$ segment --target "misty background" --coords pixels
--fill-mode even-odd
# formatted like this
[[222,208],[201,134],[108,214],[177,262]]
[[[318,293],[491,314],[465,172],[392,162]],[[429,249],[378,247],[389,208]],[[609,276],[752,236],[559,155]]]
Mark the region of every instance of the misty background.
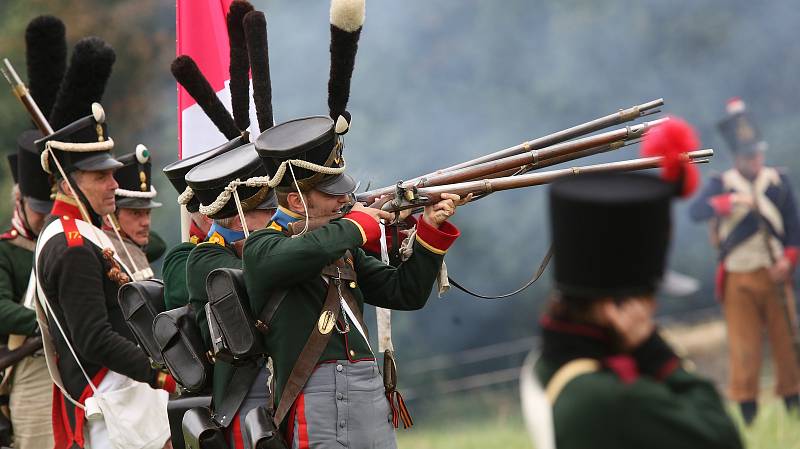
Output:
[[[348,168],[364,185],[383,186],[553,132],[642,102],[664,97],[664,112],[684,117],[697,128],[704,146],[717,150],[712,163],[702,167],[704,175],[730,167],[731,157],[715,127],[728,97],[742,96],[770,145],[768,164],[786,167],[796,185],[800,185],[796,132],[800,127],[800,90],[797,85],[800,51],[796,32],[800,14],[796,0],[753,1],[565,0],[471,0],[403,1],[369,0],[348,104],[354,120],[345,142]],[[133,151],[137,143],[148,145],[159,168],[177,159],[176,90],[168,68],[174,54],[175,23],[174,2],[153,0],[3,0],[0,4],[0,56],[9,57],[24,78],[24,29],[31,18],[44,13],[59,15],[66,24],[70,46],[86,35],[99,35],[116,49],[117,61],[103,102],[117,154]],[[548,247],[546,188],[538,187],[501,193],[460,209],[454,220],[463,234],[445,258],[451,275],[464,285],[483,293],[503,293],[516,289],[534,274]],[[543,279],[520,295],[501,301],[477,300],[453,289],[441,299],[433,296],[421,312],[394,312],[394,336],[402,377],[403,363],[491,344],[515,341],[538,334],[537,317],[551,289],[548,271]],[[326,114],[329,34],[328,1],[250,0],[267,14],[274,111],[276,123],[304,115]],[[671,269],[697,277],[703,287],[691,297],[661,299],[660,312],[667,319],[689,319],[700,311],[716,313],[713,286],[715,255],[707,240],[707,228],[688,221],[685,204],[676,204]],[[0,88],[0,144],[4,152],[16,151],[16,136],[29,125],[26,114],[9,90]],[[155,183],[164,206],[153,213],[153,228],[172,245],[179,241],[177,194],[161,175]],[[463,374],[518,366],[523,353],[464,368]],[[637,146],[579,161],[584,164],[637,157]],[[3,161],[1,198],[9,198],[10,177]],[[11,203],[0,201],[0,217],[10,218]],[[425,381],[453,373],[419,373]]]

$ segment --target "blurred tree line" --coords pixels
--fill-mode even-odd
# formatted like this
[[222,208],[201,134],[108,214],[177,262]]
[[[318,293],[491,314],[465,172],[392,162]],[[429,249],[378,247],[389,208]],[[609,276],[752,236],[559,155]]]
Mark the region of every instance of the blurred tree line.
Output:
[[[730,163],[728,151],[714,129],[730,96],[744,97],[770,144],[769,163],[788,167],[794,180],[800,173],[795,134],[800,124],[800,90],[796,88],[800,49],[794,42],[800,11],[794,0],[765,2],[699,0],[672,2],[653,0],[506,0],[498,3],[475,0],[408,0],[401,2],[368,2],[349,108],[355,120],[346,140],[348,167],[364,184],[385,185],[552,132],[650,99],[665,97],[667,112],[680,115],[696,125],[705,146],[718,151],[705,173],[724,170]],[[176,157],[175,88],[167,67],[174,54],[174,3],[162,1],[78,0],[4,0],[0,6],[0,56],[10,57],[19,70],[24,67],[22,32],[30,18],[48,12],[64,18],[71,44],[84,35],[97,34],[117,49],[117,60],[104,104],[119,152],[131,151],[138,142],[149,146],[161,167]],[[495,194],[460,211],[455,219],[463,234],[446,259],[452,276],[482,293],[501,293],[518,287],[535,271],[548,246],[546,188]],[[536,318],[551,286],[547,276],[520,296],[502,301],[478,301],[453,290],[440,300],[433,296],[424,312],[396,313],[395,333],[401,357],[409,358],[512,339],[536,333]],[[325,112],[328,69],[328,2],[294,2],[287,0],[255,0],[267,12],[276,121]],[[684,313],[713,304],[714,253],[707,243],[706,227],[688,222],[685,203],[676,206],[672,268],[699,278],[704,288],[690,298],[665,298],[660,307],[665,314]],[[0,95],[0,135],[3,151],[14,151],[16,135],[27,126],[25,114],[10,93]],[[176,194],[162,177],[156,183],[164,206],[155,213],[154,228],[172,242],[178,240]],[[590,159],[588,163],[635,157],[636,147]],[[0,213],[8,217],[8,203],[1,202]]]

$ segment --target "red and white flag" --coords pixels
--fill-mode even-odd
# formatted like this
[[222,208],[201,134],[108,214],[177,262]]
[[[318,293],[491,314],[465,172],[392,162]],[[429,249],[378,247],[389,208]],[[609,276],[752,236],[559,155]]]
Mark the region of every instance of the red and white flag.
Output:
[[[228,110],[231,110],[231,97],[229,87],[229,70],[230,52],[226,21],[226,15],[233,0],[176,0],[176,55],[188,55],[194,60]],[[188,157],[213,148],[226,142],[226,139],[187,92],[178,84],[178,149],[180,158]],[[254,109],[251,104],[251,124],[256,123]],[[251,126],[251,132],[258,132],[257,126]]]

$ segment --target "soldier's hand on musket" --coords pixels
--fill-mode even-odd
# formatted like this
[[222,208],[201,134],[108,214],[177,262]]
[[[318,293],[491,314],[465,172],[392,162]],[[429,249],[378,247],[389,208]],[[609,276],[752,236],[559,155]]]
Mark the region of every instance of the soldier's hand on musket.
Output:
[[437,228],[455,214],[457,207],[467,203],[472,199],[472,193],[463,198],[456,194],[443,193],[440,197],[440,201],[434,204],[424,207],[423,219],[430,224]]
[[[388,202],[393,198],[389,195],[382,195],[376,199],[369,207],[374,208],[380,209]],[[399,212],[399,221],[403,221],[407,218],[413,213],[413,209],[405,209]],[[394,212],[389,212],[392,216],[394,221]]]
[[787,280],[792,269],[792,265],[790,260],[786,257],[782,257],[769,269],[769,273],[771,278],[774,282],[783,282]]
[[610,301],[603,306],[603,311],[611,326],[621,338],[624,349],[630,351],[635,349],[645,342],[655,330],[655,324],[653,319],[655,304],[652,299],[630,299],[620,304]]
[[350,212],[361,212],[365,213],[370,216],[377,221],[383,220],[390,221],[392,220],[393,216],[390,212],[384,211],[378,208],[368,207],[359,202],[355,202]]

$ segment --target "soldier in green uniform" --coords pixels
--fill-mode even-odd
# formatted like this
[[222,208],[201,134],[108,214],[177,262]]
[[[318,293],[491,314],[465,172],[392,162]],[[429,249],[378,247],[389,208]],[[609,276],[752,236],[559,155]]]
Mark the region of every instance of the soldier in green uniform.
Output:
[[212,220],[199,212],[200,203],[196,195],[183,195],[188,191],[185,176],[190,170],[207,161],[245,143],[244,137],[238,137],[222,145],[212,149],[172,163],[165,167],[163,171],[167,178],[181,196],[179,200],[186,208],[190,216],[190,233],[187,240],[171,248],[165,256],[162,271],[164,286],[164,302],[167,310],[183,306],[189,303],[189,295],[186,282],[186,261],[190,253],[198,243],[206,239]]
[[[36,334],[38,329],[34,310],[23,304],[33,264],[33,253],[38,235],[53,203],[50,199],[51,185],[39,162],[39,157],[33,142],[42,135],[33,130],[22,133],[18,141],[18,152],[13,162],[16,166],[11,169],[15,180],[13,210],[10,230],[0,236],[0,333],[10,349],[18,349],[27,338]],[[15,446],[23,448],[33,448],[51,445],[53,440],[51,427],[39,425],[48,420],[52,394],[51,385],[44,358],[39,351],[23,359],[5,371],[8,377],[10,417],[15,430]]]
[[[269,187],[240,185],[231,193],[226,189],[232,181],[262,177],[267,174],[251,142],[225,152],[197,166],[186,174],[185,181],[199,202],[199,211],[214,221],[206,239],[191,250],[186,261],[186,281],[190,305],[196,315],[199,328],[207,347],[211,348],[211,343],[205,308],[208,299],[206,291],[206,279],[211,271],[218,268],[242,268],[241,254],[246,235],[250,230],[263,229],[273,214],[277,205],[275,195]],[[227,427],[232,448],[241,449],[246,439],[242,430],[247,411],[267,402],[269,396],[267,380],[270,375],[262,358],[235,366],[219,360],[215,361],[212,385],[212,407],[214,420],[223,427]],[[238,214],[234,195],[238,196],[243,216]]]
[[[355,183],[344,171],[343,142],[331,118],[319,116],[297,119],[278,125],[260,134],[255,144],[270,175],[270,183],[276,186],[279,209],[266,229],[255,232],[248,238],[244,250],[244,275],[252,312],[260,317],[264,309],[275,310],[263,339],[274,366],[276,422],[284,424],[288,443],[294,447],[396,447],[391,411],[361,315],[365,303],[391,309],[416,310],[425,305],[446,251],[459,234],[458,230],[446,220],[454,213],[459,197],[444,194],[441,202],[427,208],[419,221],[413,255],[396,269],[364,253],[362,246],[380,238],[379,218],[389,218],[387,212],[355,204],[349,213],[317,229],[299,233],[293,239],[285,234],[288,224],[304,217],[315,218],[333,215],[349,202]],[[309,339],[318,341],[314,350],[303,350]],[[289,375],[299,369],[305,374]]]
[[[601,174],[580,176],[554,184],[550,190],[550,213],[556,295],[542,319],[542,354],[535,366],[535,376],[544,388],[544,395],[551,406],[555,445],[558,449],[587,448],[741,448],[742,444],[736,427],[726,412],[719,394],[710,382],[684,370],[679,359],[659,334],[653,319],[657,287],[663,275],[672,227],[670,213],[672,198],[680,193],[688,194],[694,189],[683,181],[697,182],[696,168],[665,151],[668,162],[662,179],[644,174]],[[658,151],[666,145],[685,151],[696,149],[698,143],[690,127],[674,118],[647,134],[644,147]]]

